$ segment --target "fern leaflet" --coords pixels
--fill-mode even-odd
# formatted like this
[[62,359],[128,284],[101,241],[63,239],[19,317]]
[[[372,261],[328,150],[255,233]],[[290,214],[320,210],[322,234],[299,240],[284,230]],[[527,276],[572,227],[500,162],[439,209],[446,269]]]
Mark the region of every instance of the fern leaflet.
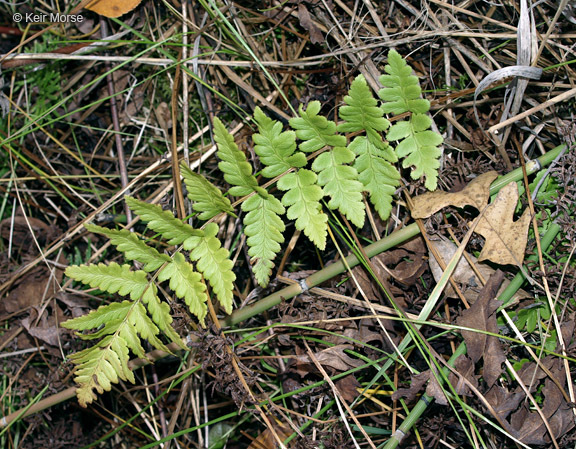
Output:
[[223,195],[221,191],[202,176],[194,172],[182,161],[180,167],[182,176],[188,192],[187,196],[193,203],[194,210],[199,213],[198,218],[202,220],[208,220],[221,213],[226,213],[235,217],[235,215],[229,199]]
[[148,273],[157,269],[165,263],[170,262],[171,258],[167,255],[159,253],[156,249],[150,247],[134,233],[127,230],[118,230],[105,228],[88,223],[85,227],[88,231],[100,234],[109,238],[111,243],[116,246],[118,250],[123,252],[127,260],[135,260],[143,264],[142,269]]
[[255,145],[254,150],[259,157],[261,162],[267,166],[262,171],[262,175],[269,178],[272,178],[281,174],[291,168],[299,168],[305,166],[307,162],[306,157],[302,152],[295,152],[296,148],[296,138],[295,133],[290,131],[282,132],[282,124],[267,117],[259,107],[255,107],[254,118],[258,126],[259,133],[254,133],[252,137]]
[[318,156],[312,165],[312,169],[318,172],[318,184],[324,188],[324,192],[329,195],[331,199],[328,204],[328,208],[340,210],[352,223],[359,227],[364,226],[365,214],[365,208],[362,193],[364,187],[362,183],[358,181],[358,173],[356,169],[345,164],[353,162],[355,158],[354,153],[348,149],[343,147],[335,147],[332,151],[326,152]]
[[377,101],[374,97],[363,75],[358,75],[351,84],[348,95],[343,98],[346,105],[339,108],[339,117],[346,122],[338,125],[337,129],[341,132],[353,132],[364,131],[370,129],[381,132],[386,130],[389,126],[389,122],[383,117],[384,111],[377,105]]
[[389,217],[392,206],[392,196],[399,184],[400,176],[397,170],[386,158],[386,153],[365,136],[357,136],[350,144],[348,148],[357,155],[354,165],[359,174],[359,180],[370,194],[370,199],[382,219],[385,220]]
[[390,141],[401,141],[396,147],[396,154],[404,159],[402,164],[403,168],[414,167],[411,173],[412,179],[417,179],[424,175],[426,177],[425,186],[430,190],[435,190],[437,186],[438,169],[440,165],[438,159],[442,153],[438,146],[444,141],[439,134],[430,130],[431,120],[426,114],[430,108],[429,101],[421,98],[421,89],[417,77],[412,74],[412,69],[396,51],[390,50],[388,57],[389,64],[384,69],[389,74],[379,77],[384,88],[379,91],[380,98],[385,101],[382,107],[385,112],[397,114],[408,112],[412,113],[409,120],[400,122],[390,127],[386,137]]
[[159,272],[158,279],[161,281],[170,280],[169,285],[178,297],[184,299],[191,313],[196,316],[201,324],[204,325],[204,319],[207,313],[206,300],[207,302],[206,288],[202,281],[201,275],[193,270],[192,265],[185,260],[184,256],[180,253],[175,253],[172,262]]
[[236,196],[243,196],[248,195],[255,191],[265,194],[265,190],[258,187],[258,183],[252,172],[252,167],[247,161],[243,152],[239,150],[233,138],[219,119],[215,117],[213,122],[214,128],[214,137],[218,147],[217,155],[222,161],[217,165],[223,173],[226,181],[233,186],[229,191],[230,194]]
[[295,225],[298,230],[302,230],[319,249],[325,249],[327,232],[327,223],[328,217],[322,212],[322,208],[319,202],[324,195],[321,187],[316,184],[317,177],[315,173],[309,170],[301,169],[294,173],[290,173],[281,178],[278,182],[278,188],[287,191],[282,198],[282,202],[285,206],[289,206],[287,213],[288,218],[296,220]]
[[300,150],[306,152],[314,152],[326,146],[336,147],[337,146],[346,146],[346,137],[336,134],[336,126],[334,122],[327,120],[325,117],[318,115],[322,106],[319,101],[311,101],[308,105],[305,111],[300,104],[299,111],[300,117],[292,118],[289,122],[291,127],[296,130],[297,137],[302,140],[299,146]]
[[379,79],[384,88],[379,91],[379,96],[384,102],[382,106],[384,113],[402,114],[406,112],[419,113],[423,114],[429,111],[430,105],[429,101],[421,98],[421,89],[419,83],[418,78],[412,74],[412,69],[400,55],[394,50],[390,50],[388,57],[388,63],[385,67],[385,71],[388,75],[381,75]]
[[196,261],[198,270],[202,272],[204,276],[210,283],[214,292],[217,296],[225,311],[229,314],[232,312],[234,282],[236,277],[232,270],[233,266],[233,262],[229,259],[229,253],[227,249],[221,247],[221,243],[216,236],[218,232],[218,226],[214,223],[210,223],[204,228],[204,237],[191,237],[183,242],[183,248],[190,251],[190,256],[191,260]]
[[189,225],[184,223],[173,215],[171,212],[162,210],[160,206],[154,204],[150,204],[127,196],[125,199],[130,209],[140,216],[140,218],[148,223],[148,227],[154,231],[159,233],[166,239],[170,245],[178,245],[191,236],[202,236],[204,232],[194,229]]
[[244,232],[248,236],[247,243],[249,247],[248,254],[250,255],[253,266],[253,271],[257,281],[263,287],[267,285],[269,281],[273,266],[273,260],[281,249],[280,245],[284,240],[283,233],[285,229],[285,225],[279,215],[285,213],[285,209],[280,202],[272,196],[265,197],[258,195],[254,195],[246,200],[242,205],[242,209],[247,213],[244,219],[244,223],[245,227]]

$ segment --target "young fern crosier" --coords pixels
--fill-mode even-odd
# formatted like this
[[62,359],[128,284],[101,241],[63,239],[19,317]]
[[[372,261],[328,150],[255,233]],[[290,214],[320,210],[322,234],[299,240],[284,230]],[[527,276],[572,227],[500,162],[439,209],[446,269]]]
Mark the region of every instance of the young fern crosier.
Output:
[[[337,210],[356,226],[363,227],[365,220],[364,191],[382,220],[389,218],[394,193],[401,179],[395,164],[399,158],[404,158],[403,167],[412,167],[411,177],[415,179],[425,176],[425,186],[432,191],[436,188],[442,137],[430,130],[429,101],[422,99],[418,81],[402,57],[392,49],[380,80],[384,87],[378,93],[381,103],[375,99],[362,74],[354,80],[338,114],[342,122],[338,125],[320,114],[321,104],[313,100],[288,122],[292,130],[283,130],[282,124],[266,116],[260,108],[256,108],[253,118],[258,131],[253,134],[254,150],[263,166],[261,176],[277,181],[276,186],[282,193],[278,199],[264,184],[260,185],[246,157],[218,118],[214,119],[214,133],[220,170],[230,187],[228,195],[242,198],[243,226],[255,280],[263,287],[269,283],[274,267],[274,261],[284,241],[284,215],[320,249],[325,249],[328,230],[328,217],[322,206],[325,197],[328,209]],[[218,299],[226,313],[231,313],[235,277],[228,250],[224,249],[217,237],[218,227],[215,223],[207,223],[203,229],[195,229],[159,207],[128,197],[127,205],[170,245],[178,245],[187,252],[189,260],[178,250],[171,256],[159,252],[130,231],[109,229],[87,224],[88,231],[106,235],[127,260],[137,261],[142,267],[134,271],[127,265],[110,264],[71,266],[65,271],[69,277],[109,293],[129,297],[124,301],[101,306],[87,315],[69,320],[63,326],[80,332],[79,337],[85,340],[100,340],[95,345],[70,356],[76,367],[77,392],[80,403],[85,406],[120,379],[135,382],[128,365],[130,350],[139,357],[146,357],[140,340],[148,340],[153,347],[168,351],[160,336],[185,348],[184,343],[172,326],[169,304],[159,298],[156,282],[168,282],[170,289],[187,304],[191,312],[203,325],[209,291]],[[198,219],[207,221],[222,213],[236,216],[228,198],[205,178],[182,165],[182,175]],[[408,119],[391,125],[384,113],[408,114]],[[309,167],[307,154],[316,155]],[[355,133],[351,141],[343,133]],[[388,142],[398,142],[395,149]]]

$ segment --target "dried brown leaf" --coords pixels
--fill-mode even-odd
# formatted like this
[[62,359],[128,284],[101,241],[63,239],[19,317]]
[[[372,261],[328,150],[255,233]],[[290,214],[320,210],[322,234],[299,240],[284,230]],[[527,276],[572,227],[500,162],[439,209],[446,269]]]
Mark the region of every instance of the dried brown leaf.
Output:
[[86,8],[99,14],[109,18],[115,18],[120,16],[132,10],[142,2],[142,0],[95,0],[86,6]]
[[[475,303],[468,309],[463,311],[461,316],[457,320],[457,324],[461,326],[487,332],[498,334],[496,311],[501,304],[501,302],[494,299],[503,279],[503,272],[497,271],[488,281]],[[506,359],[500,344],[497,338],[486,334],[482,332],[464,331],[463,329],[462,334],[467,346],[468,354],[474,363],[478,362],[482,357],[484,360],[484,366],[483,377],[489,388],[496,382],[502,371],[502,364]]]
[[310,13],[307,8],[303,3],[299,3],[298,8],[298,16],[300,23],[300,25],[310,33],[310,39],[313,44],[324,43],[324,38],[318,25],[313,21]]
[[517,221],[512,220],[519,196],[517,184],[512,182],[501,189],[496,198],[487,208],[484,214],[479,221],[475,231],[485,237],[486,241],[478,261],[488,260],[503,265],[509,264],[520,265],[523,263],[531,217],[527,209]]
[[492,182],[498,177],[498,173],[494,171],[490,171],[479,176],[470,182],[465,188],[458,192],[446,192],[438,191],[426,193],[413,198],[413,207],[411,212],[413,219],[422,218],[427,218],[447,206],[463,207],[467,205],[471,205],[480,210],[484,208],[488,203],[490,195],[489,189]]
[[355,377],[354,375],[350,375],[338,380],[335,384],[343,399],[348,402],[352,402],[359,396],[358,389],[362,386]]

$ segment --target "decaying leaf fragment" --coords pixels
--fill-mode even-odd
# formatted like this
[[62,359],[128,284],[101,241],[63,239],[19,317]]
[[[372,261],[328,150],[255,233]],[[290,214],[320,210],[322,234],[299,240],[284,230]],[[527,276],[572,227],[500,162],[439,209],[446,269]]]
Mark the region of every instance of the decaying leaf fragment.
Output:
[[517,184],[512,182],[501,189],[496,198],[488,207],[474,231],[485,237],[486,241],[483,249],[479,257],[479,261],[488,260],[500,264],[506,264],[521,265],[523,261],[531,218],[528,208],[518,220],[514,221],[513,216],[519,197]]
[[451,193],[442,191],[428,192],[413,198],[414,206],[412,210],[412,217],[415,219],[429,217],[443,208],[451,205],[457,207],[463,207],[467,205],[471,205],[480,210],[484,208],[488,203],[490,195],[489,189],[491,184],[498,176],[497,171],[490,171],[479,176],[470,182],[465,188],[460,191]]

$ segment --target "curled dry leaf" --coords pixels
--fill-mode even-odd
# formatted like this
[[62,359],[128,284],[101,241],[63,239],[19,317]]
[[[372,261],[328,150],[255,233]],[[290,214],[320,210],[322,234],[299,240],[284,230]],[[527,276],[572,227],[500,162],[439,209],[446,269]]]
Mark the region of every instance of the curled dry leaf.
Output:
[[497,271],[488,281],[475,303],[468,309],[463,311],[461,316],[456,320],[459,326],[478,330],[479,332],[462,330],[462,335],[466,343],[468,354],[474,364],[483,358],[484,363],[483,377],[489,388],[496,382],[502,371],[502,364],[506,359],[498,338],[488,335],[484,332],[498,334],[498,328],[496,316],[496,311],[502,303],[494,299],[503,279],[502,271]]
[[513,217],[519,197],[517,184],[512,182],[501,189],[496,198],[487,208],[483,216],[479,221],[475,231],[486,238],[485,245],[479,257],[479,261],[488,260],[500,264],[506,264],[521,265],[523,261],[531,218],[529,211],[525,210],[523,214],[516,222]]
[[[483,284],[468,261],[467,257],[462,257],[452,275],[455,282],[461,286],[462,293],[470,305],[475,303],[482,288]],[[452,259],[457,250],[457,246],[449,240],[441,237],[441,240],[431,241],[446,264]],[[472,255],[468,254],[468,258],[472,261],[474,265],[485,281],[495,273],[494,269],[486,265],[478,264],[478,260]],[[438,262],[431,252],[429,254],[429,263],[434,279],[438,282],[443,275],[443,271]],[[526,299],[532,296],[520,288],[507,304],[507,307],[517,304],[521,300]],[[451,285],[447,285],[444,291],[445,296],[454,298],[458,297]],[[509,280],[505,278],[496,296],[499,296],[506,288],[510,284]]]
[[489,189],[492,182],[498,177],[498,173],[494,171],[490,171],[479,176],[473,180],[463,189],[457,192],[444,192],[440,191],[430,192],[418,196],[413,199],[414,204],[411,213],[414,219],[429,217],[443,208],[451,205],[457,207],[462,207],[469,205],[481,210],[487,205],[490,195]]
[[95,0],[86,6],[86,8],[99,14],[109,18],[116,18],[132,10],[142,2],[142,0]]

